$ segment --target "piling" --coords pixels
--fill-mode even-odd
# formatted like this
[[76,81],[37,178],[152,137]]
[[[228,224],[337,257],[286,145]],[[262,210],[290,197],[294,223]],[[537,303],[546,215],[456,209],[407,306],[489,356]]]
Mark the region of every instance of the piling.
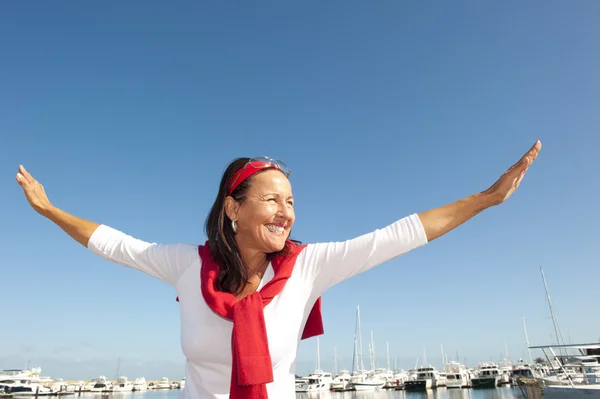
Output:
[[517,386],[518,386],[523,398],[528,399],[542,399],[542,387],[539,381],[535,379],[531,378],[526,378],[522,377],[517,380]]

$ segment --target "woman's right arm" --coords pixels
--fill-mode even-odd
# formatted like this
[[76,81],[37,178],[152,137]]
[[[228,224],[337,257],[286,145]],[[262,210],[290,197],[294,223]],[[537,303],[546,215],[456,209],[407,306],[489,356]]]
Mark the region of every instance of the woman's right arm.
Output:
[[42,185],[35,179],[31,175],[22,165],[20,165],[16,177],[17,182],[22,188],[29,203],[36,212],[52,221],[56,224],[71,237],[85,247],[87,247],[90,238],[95,231],[99,226],[99,224],[79,218],[64,211],[52,205],[48,198]]
[[97,223],[80,218],[70,214],[56,207],[52,206],[51,208],[41,214],[51,220],[76,241],[85,247],[88,247],[88,244],[91,237],[100,225]]
[[140,240],[107,226],[86,220],[70,214],[52,205],[48,199],[43,186],[38,182],[26,171],[24,167],[20,166],[16,178],[30,204],[38,213],[52,221],[76,241],[94,253],[110,261],[139,270],[174,285],[183,271],[198,259],[197,246],[186,244],[161,244],[151,243]]

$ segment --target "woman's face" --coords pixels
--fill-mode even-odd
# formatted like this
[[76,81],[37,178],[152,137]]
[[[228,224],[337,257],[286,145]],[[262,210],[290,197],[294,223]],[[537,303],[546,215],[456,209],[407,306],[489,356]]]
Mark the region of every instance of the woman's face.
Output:
[[268,169],[252,175],[245,201],[238,206],[236,215],[237,227],[236,241],[241,250],[251,249],[266,253],[276,252],[283,249],[288,238],[295,219],[294,202],[291,185],[287,177],[277,169]]

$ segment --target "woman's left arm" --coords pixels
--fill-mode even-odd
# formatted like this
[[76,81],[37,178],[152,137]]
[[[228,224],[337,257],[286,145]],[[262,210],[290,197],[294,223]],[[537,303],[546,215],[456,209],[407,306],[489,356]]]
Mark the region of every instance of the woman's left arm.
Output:
[[519,161],[510,168],[488,189],[450,204],[404,218],[386,227],[353,239],[342,242],[311,244],[303,251],[302,263],[306,277],[314,282],[315,294],[319,294],[336,284],[364,271],[397,257],[425,244],[453,230],[487,208],[498,205],[510,197],[519,185],[529,167],[536,158],[541,148],[539,140]]
[[423,226],[429,242],[449,232],[467,221],[482,211],[490,207],[498,205],[507,200],[518,187],[529,167],[537,157],[541,148],[541,142],[537,141],[523,157],[503,174],[491,187],[484,191],[447,205],[418,214]]

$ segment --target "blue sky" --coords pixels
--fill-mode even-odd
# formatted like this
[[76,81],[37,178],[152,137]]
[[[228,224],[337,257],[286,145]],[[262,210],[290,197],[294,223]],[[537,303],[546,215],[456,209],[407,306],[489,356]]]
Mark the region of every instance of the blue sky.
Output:
[[[282,159],[292,168],[291,178],[297,202],[295,237],[305,242],[343,240],[382,227],[406,215],[439,206],[486,188],[538,138],[544,143],[543,151],[510,202],[488,211],[440,240],[334,287],[323,296],[326,334],[320,339],[322,367],[330,369],[335,345],[341,367],[351,367],[356,305],[361,305],[364,342],[373,329],[378,357],[384,357],[386,341],[403,368],[411,368],[426,348],[429,362],[440,365],[440,347],[472,365],[481,360],[498,359],[506,346],[513,360],[527,355],[521,318],[525,316],[531,344],[551,343],[553,332],[539,269],[543,266],[565,338],[573,342],[594,341],[600,338],[600,320],[595,316],[599,251],[597,241],[599,181],[600,67],[600,3],[594,1],[564,2],[368,2],[335,0],[327,2],[172,2],[142,1],[89,3],[5,3],[0,18],[1,75],[0,116],[0,223],[3,319],[0,368],[24,367],[26,360],[43,367],[43,374],[66,378],[113,377],[120,357],[122,372],[129,376],[181,378],[184,371],[179,339],[179,316],[174,289],[159,280],[95,257],[29,208],[13,176],[20,162],[42,183],[54,204],[75,215],[110,225],[147,241],[203,243],[203,224],[225,165],[236,156],[268,155]],[[301,344],[297,371],[304,374],[314,368],[316,343],[313,338]]]

